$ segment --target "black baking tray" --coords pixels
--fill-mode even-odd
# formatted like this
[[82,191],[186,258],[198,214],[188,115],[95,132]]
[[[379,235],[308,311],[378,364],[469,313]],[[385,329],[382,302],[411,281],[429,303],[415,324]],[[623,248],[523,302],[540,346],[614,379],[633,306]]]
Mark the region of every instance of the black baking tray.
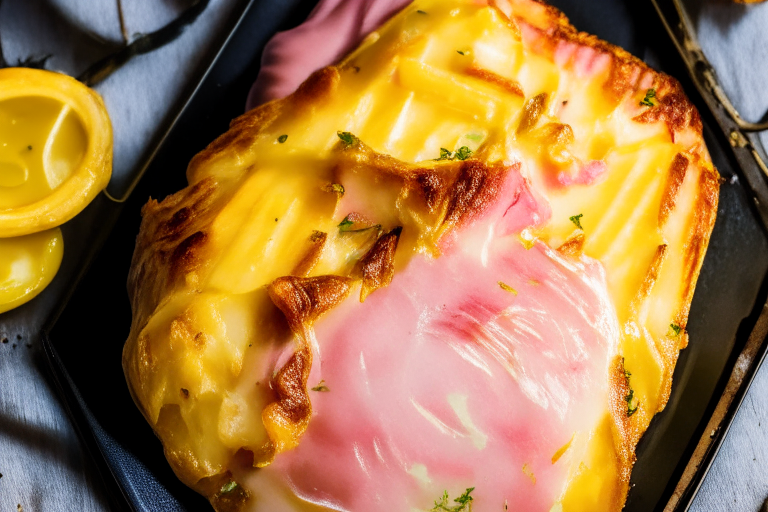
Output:
[[[139,210],[149,197],[161,198],[186,186],[184,169],[192,156],[227,128],[229,120],[242,113],[247,92],[256,75],[264,42],[277,30],[300,23],[312,8],[315,1],[255,0],[254,1],[127,202],[107,208],[97,202],[86,210],[76,232],[64,229],[68,242],[95,248],[62,270],[74,273],[90,264],[60,317],[39,319],[47,324],[45,346],[61,392],[83,440],[103,470],[114,475],[115,507],[144,512],[207,510],[207,502],[178,482],[164,458],[161,445],[130,399],[120,365],[122,347],[130,328],[131,315],[125,284],[140,219]],[[768,238],[754,201],[754,191],[746,186],[744,163],[737,161],[715,115],[693,83],[649,0],[551,0],[570,17],[575,26],[622,47],[678,79],[703,115],[705,139],[723,179],[717,220],[697,286],[688,323],[690,346],[681,353],[673,379],[672,395],[665,411],[655,417],[637,449],[638,459],[632,475],[632,485],[625,510],[635,512],[665,509],[687,469],[696,462],[693,477],[677,497],[674,510],[686,509],[733,416],[764,351],[764,336],[758,331],[747,344],[767,300]],[[752,350],[749,370],[735,389],[731,386],[733,365],[746,346]],[[707,431],[725,394],[731,397],[714,432]],[[696,450],[703,436],[710,436],[713,444],[703,453]]]

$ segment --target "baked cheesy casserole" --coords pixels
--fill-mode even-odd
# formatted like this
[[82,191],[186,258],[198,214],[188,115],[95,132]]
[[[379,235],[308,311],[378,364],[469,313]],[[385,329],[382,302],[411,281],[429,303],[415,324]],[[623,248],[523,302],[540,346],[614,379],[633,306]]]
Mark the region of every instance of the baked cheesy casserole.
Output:
[[665,407],[678,354],[688,343],[686,324],[694,288],[716,216],[719,180],[703,141],[701,119],[677,82],[616,47],[574,29],[559,11],[539,1],[415,0],[340,62],[315,72],[293,94],[246,112],[188,165],[188,188],[145,206],[128,283],[133,311],[132,329],[122,356],[132,397],[164,445],[167,460],[182,481],[207,497],[217,511],[620,511],[625,501],[637,442],[654,415]]

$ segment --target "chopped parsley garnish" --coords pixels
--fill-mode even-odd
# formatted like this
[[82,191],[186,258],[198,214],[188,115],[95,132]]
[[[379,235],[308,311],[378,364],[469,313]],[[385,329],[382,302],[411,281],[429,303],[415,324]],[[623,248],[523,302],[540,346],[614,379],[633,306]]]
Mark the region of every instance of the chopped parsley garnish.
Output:
[[579,214],[574,216],[569,217],[569,220],[574,223],[577,227],[578,229],[583,230],[580,220],[583,216],[583,214]]
[[337,134],[340,140],[344,143],[345,147],[349,147],[357,143],[359,139],[356,136],[349,132],[337,131]]
[[470,157],[473,151],[466,146],[461,146],[454,154],[455,158],[459,160],[463,161]]
[[372,229],[381,230],[381,225],[377,224],[360,227],[357,226],[355,221],[351,220],[349,214],[338,224],[339,232],[342,233],[356,233],[361,232]]
[[344,195],[345,191],[343,185],[336,183],[332,183],[326,187],[326,190],[330,192],[334,192],[342,196]]
[[630,388],[628,395],[624,396],[627,403],[627,417],[630,417],[637,411],[639,403],[634,396],[634,390]]
[[626,413],[627,417],[631,417],[635,413],[636,413],[639,407],[639,400],[635,397],[634,392],[630,385],[630,380],[631,374],[624,365],[624,358],[621,359],[622,366],[628,390],[628,394],[624,398],[627,404],[627,411]]
[[479,133],[472,133],[466,135],[466,138],[472,141],[477,142],[481,141],[483,139],[483,135]]
[[671,337],[675,337],[679,336],[679,335],[682,330],[682,329],[679,325],[672,323],[671,322],[670,327]]
[[459,149],[453,152],[445,148],[440,148],[440,157],[436,159],[436,161],[449,160],[459,160],[463,161],[467,159],[472,155],[472,151],[469,147],[465,146],[461,146]]
[[325,385],[325,381],[321,380],[318,384],[318,385],[311,388],[312,391],[321,392],[327,392],[331,390]]
[[225,484],[221,487],[220,492],[222,494],[226,494],[231,492],[237,488],[238,486],[237,482],[233,481],[229,481],[229,482]]
[[457,50],[457,53],[463,56],[468,55],[470,53],[469,50]]
[[425,11],[421,10],[417,10],[416,12],[423,15],[427,15],[428,13]]
[[652,88],[647,90],[644,98],[640,103],[641,106],[646,106],[653,107],[657,105],[652,100],[656,98],[656,90]]
[[347,215],[338,225],[340,232],[344,232],[349,230],[350,227],[354,225],[353,221],[349,220],[349,218]]
[[434,502],[434,506],[429,512],[467,512],[471,511],[471,503],[474,499],[470,494],[474,491],[474,487],[466,489],[464,493],[453,501],[456,505],[449,505],[449,496],[447,491],[444,492],[440,499]]
[[435,160],[439,161],[444,160],[448,160],[452,159],[452,152],[445,148],[440,147],[440,157]]
[[498,285],[505,291],[509,292],[515,295],[517,295],[517,291],[512,287],[505,283],[501,281],[498,281]]
[[277,140],[280,144],[285,143],[288,137],[287,133],[282,135],[280,135]]

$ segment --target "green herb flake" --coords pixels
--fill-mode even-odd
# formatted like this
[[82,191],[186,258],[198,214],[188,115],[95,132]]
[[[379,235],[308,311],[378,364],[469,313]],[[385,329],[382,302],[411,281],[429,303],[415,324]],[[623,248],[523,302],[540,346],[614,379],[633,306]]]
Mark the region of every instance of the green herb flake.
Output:
[[455,153],[455,158],[459,160],[463,161],[467,159],[471,156],[472,152],[473,151],[466,146],[461,146]]
[[350,147],[356,144],[360,140],[356,136],[349,132],[337,131],[337,135],[342,142],[344,143],[345,147]]
[[434,502],[434,506],[429,512],[471,512],[471,503],[474,499],[471,495],[475,488],[471,487],[466,489],[466,491],[460,496],[453,500],[454,505],[449,504],[450,499],[447,491],[444,492],[440,499]]
[[678,337],[683,329],[678,325],[674,323],[670,323],[670,337]]
[[427,15],[428,13],[426,11],[420,10],[415,11],[419,14],[423,15]]
[[629,390],[627,396],[626,394],[624,398],[627,404],[627,410],[626,414],[628,418],[629,417],[636,413],[639,407],[639,400],[635,397],[634,390],[631,388],[630,383],[631,372],[627,370],[624,364],[624,358],[622,358],[621,362],[627,386]]
[[467,55],[469,52],[470,51],[461,50],[457,50],[457,53],[463,56]]
[[434,160],[438,161],[447,160],[451,160],[452,158],[453,153],[447,149],[441,147],[440,150],[440,157]]
[[343,196],[345,192],[343,185],[336,183],[331,183],[326,187],[326,191],[331,192],[337,193],[341,196]]
[[630,388],[628,395],[624,396],[627,403],[627,417],[630,417],[638,410],[639,402],[634,396],[634,390]]
[[325,381],[321,380],[318,384],[318,385],[311,388],[312,391],[321,392],[327,392],[331,390],[325,385]]
[[366,226],[359,227],[356,222],[350,219],[348,214],[342,222],[338,224],[339,232],[342,233],[357,233],[373,229],[377,230],[377,231],[381,229],[381,225],[377,224]]
[[653,107],[657,105],[652,100],[656,98],[656,90],[652,88],[647,90],[644,98],[640,103],[641,106],[646,106]]
[[27,148],[27,150],[31,151],[33,149],[32,145],[28,145]]
[[498,285],[505,291],[511,293],[516,296],[518,293],[514,288],[505,283],[501,281],[498,281]]
[[479,142],[483,140],[483,135],[479,133],[471,133],[466,135],[467,139],[475,142]]
[[453,160],[459,160],[463,161],[469,158],[473,152],[468,146],[462,146],[454,152],[442,147],[440,149],[440,156],[434,161]]
[[580,220],[583,216],[583,214],[579,214],[574,216],[569,217],[569,220],[574,223],[577,227],[578,229],[583,230]]
[[220,490],[220,494],[227,494],[231,492],[237,488],[238,486],[237,482],[233,481],[229,481],[229,482],[223,485]]
[[354,225],[353,221],[349,219],[349,216],[346,216],[338,225],[339,231],[342,232],[349,231],[350,228]]
[[281,144],[285,143],[288,137],[288,135],[287,134],[283,134],[278,137],[277,141]]

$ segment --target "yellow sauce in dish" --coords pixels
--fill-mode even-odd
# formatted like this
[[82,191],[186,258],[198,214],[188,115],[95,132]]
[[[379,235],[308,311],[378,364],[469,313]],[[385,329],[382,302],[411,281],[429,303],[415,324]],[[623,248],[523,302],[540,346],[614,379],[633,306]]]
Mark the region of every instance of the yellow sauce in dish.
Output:
[[0,209],[18,208],[43,199],[70,177],[82,160],[87,146],[87,136],[78,116],[69,106],[50,98],[42,97],[19,97],[0,102],[0,192]]
[[54,229],[19,237],[0,239],[0,313],[10,310],[32,299],[50,283],[58,270],[63,256],[63,240],[60,228]]
[[111,176],[112,152],[112,129],[105,105],[98,94],[73,78],[59,73],[25,68],[8,68],[0,70],[0,238],[25,235],[54,228],[73,218],[107,185]]
[[73,78],[59,73],[25,68],[8,68],[0,70],[0,314],[29,301],[50,283],[59,268],[63,254],[63,238],[59,226],[81,212],[110,181],[112,160],[112,129],[105,105],[98,94]]

